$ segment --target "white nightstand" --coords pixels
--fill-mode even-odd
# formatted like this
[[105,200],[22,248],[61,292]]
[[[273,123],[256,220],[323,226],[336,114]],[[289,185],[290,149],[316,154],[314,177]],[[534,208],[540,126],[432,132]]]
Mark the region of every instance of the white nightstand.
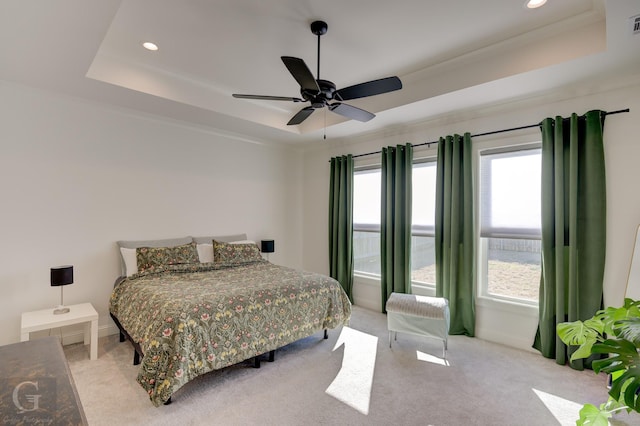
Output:
[[70,312],[64,314],[54,315],[53,308],[37,311],[23,313],[21,323],[21,341],[28,341],[30,332],[72,325],[86,322],[84,333],[84,345],[90,344],[90,359],[93,360],[97,359],[98,319],[98,314],[90,303],[81,303],[83,304],[69,305]]

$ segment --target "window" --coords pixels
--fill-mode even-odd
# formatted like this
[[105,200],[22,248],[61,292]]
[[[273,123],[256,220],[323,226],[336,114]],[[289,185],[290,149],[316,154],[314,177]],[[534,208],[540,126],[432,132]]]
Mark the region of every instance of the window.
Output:
[[361,170],[354,172],[354,189],[353,212],[354,231],[353,236],[354,272],[380,276],[381,272],[380,239],[381,199],[381,171],[379,167],[375,169]]
[[514,150],[490,151],[480,154],[480,261],[479,265],[480,279],[480,295],[532,303],[538,300],[538,293],[541,271],[541,246],[540,242],[541,228],[541,150],[537,147]]
[[411,257],[412,281],[427,284],[435,285],[435,211],[436,189],[436,173],[437,169],[435,161],[414,163],[412,171],[412,238]]
[[[412,281],[431,284],[435,284],[435,201],[436,165],[435,161],[423,162],[414,163],[412,171],[412,245],[411,249],[412,269]],[[354,201],[353,205],[354,237],[353,241],[354,253],[354,270],[358,273],[370,274],[379,276],[381,272],[380,242],[381,198],[381,172],[379,168],[356,171],[354,175]]]

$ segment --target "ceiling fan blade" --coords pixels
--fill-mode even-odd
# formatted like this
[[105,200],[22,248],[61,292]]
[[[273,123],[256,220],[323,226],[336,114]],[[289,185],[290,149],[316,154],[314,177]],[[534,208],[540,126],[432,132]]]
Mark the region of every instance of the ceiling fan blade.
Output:
[[259,95],[237,94],[231,94],[235,98],[247,99],[266,100],[285,101],[300,102],[304,102],[304,100],[300,98],[291,97],[271,96]]
[[313,113],[314,109],[313,107],[309,106],[302,109],[291,118],[287,125],[296,125],[301,123]]
[[286,56],[282,56],[281,59],[294,78],[298,83],[300,85],[301,89],[311,91],[315,93],[320,92],[320,89],[316,80],[311,72],[303,60],[298,58]]
[[402,84],[400,80],[397,76],[393,76],[358,84],[337,90],[334,97],[340,100],[348,100],[372,96],[398,90],[402,88]]
[[328,106],[332,112],[339,114],[348,118],[364,122],[368,121],[375,117],[374,114],[356,107],[347,104],[341,103],[335,103]]

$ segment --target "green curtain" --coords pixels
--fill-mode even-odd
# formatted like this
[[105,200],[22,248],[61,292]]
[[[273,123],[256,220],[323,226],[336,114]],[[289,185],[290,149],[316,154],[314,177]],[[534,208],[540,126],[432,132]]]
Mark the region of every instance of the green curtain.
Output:
[[411,293],[411,269],[410,262],[411,248],[412,174],[413,146],[408,143],[400,146],[382,148],[381,185],[381,230],[380,234],[381,246],[381,280],[382,312],[386,312],[385,305],[392,292]]
[[354,162],[351,154],[346,156],[331,158],[330,165],[329,229],[329,244],[330,276],[340,282],[350,300],[353,302],[352,290],[353,282],[353,196]]
[[451,319],[449,334],[475,335],[474,261],[474,217],[471,136],[465,132],[464,137],[457,135],[439,139],[438,146],[436,185],[435,252],[436,256],[436,296],[448,299]]
[[[546,358],[554,358],[558,364],[565,364],[575,348],[567,348],[556,335],[556,325],[565,321],[585,320],[591,317],[602,307],[606,233],[606,198],[603,138],[604,112],[594,110],[581,117],[573,113],[570,118],[547,118],[542,121],[542,272],[539,296],[539,325],[533,347],[539,350]],[[572,368],[579,369],[590,366],[590,359],[571,362]]]

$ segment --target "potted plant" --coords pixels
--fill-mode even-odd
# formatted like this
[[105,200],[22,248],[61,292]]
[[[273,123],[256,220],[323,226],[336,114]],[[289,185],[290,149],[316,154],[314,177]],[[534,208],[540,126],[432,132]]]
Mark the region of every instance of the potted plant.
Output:
[[640,346],[640,301],[625,299],[624,306],[618,308],[610,307],[599,311],[591,318],[584,321],[566,322],[558,324],[557,331],[559,337],[567,345],[575,345],[580,347],[571,355],[571,360],[586,358],[594,354],[603,354],[608,357],[591,362],[595,374],[602,372],[610,374],[611,382],[608,401],[598,407],[587,403],[581,410],[577,425],[608,425],[608,420],[615,412],[623,410],[640,412],[640,357],[638,353]]

